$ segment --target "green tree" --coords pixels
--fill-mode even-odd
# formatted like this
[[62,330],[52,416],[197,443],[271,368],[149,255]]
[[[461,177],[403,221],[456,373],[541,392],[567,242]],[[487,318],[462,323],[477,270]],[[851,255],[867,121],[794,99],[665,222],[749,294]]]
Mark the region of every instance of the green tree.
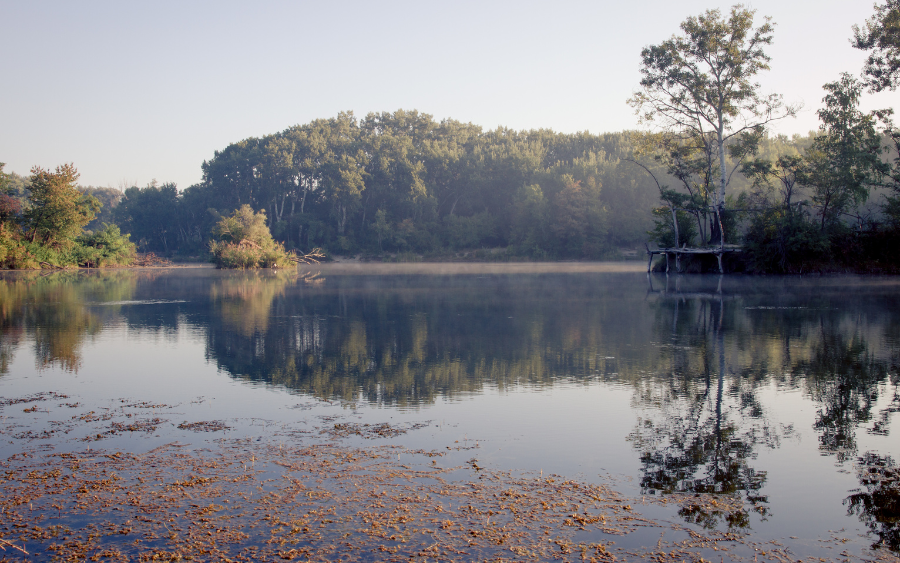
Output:
[[77,240],[78,244],[74,253],[76,262],[81,266],[94,267],[102,267],[110,265],[128,265],[133,262],[136,252],[135,244],[130,241],[128,234],[123,235],[117,225],[107,224],[93,233],[85,232]]
[[802,271],[807,262],[821,259],[828,249],[828,242],[803,205],[804,201],[793,201],[803,193],[801,183],[805,173],[806,161],[796,154],[786,154],[778,157],[774,162],[760,158],[744,164],[741,170],[743,174],[752,180],[751,206],[756,209],[744,238],[744,247],[751,271],[784,273]]
[[24,215],[24,220],[31,242],[39,242],[47,246],[57,247],[65,249],[71,247],[86,225],[92,220],[101,207],[100,202],[94,197],[80,193],[75,184],[79,175],[73,164],[65,164],[57,167],[55,173],[36,166],[32,168],[30,181],[29,208]]
[[116,188],[108,187],[78,186],[78,189],[81,193],[95,197],[103,205],[93,221],[84,227],[89,230],[104,230],[104,224],[115,222],[115,212],[118,205],[124,196],[123,191]]
[[359,127],[356,119],[351,112],[339,114],[337,118],[328,120],[322,124],[327,129],[329,148],[323,159],[322,172],[323,194],[330,205],[338,236],[342,238],[346,236],[350,215],[360,207],[363,192],[365,188],[365,167],[369,159],[361,144]]
[[168,252],[177,239],[179,231],[178,218],[181,203],[176,185],[172,183],[157,185],[155,180],[143,188],[133,186],[125,190],[123,198],[117,207],[115,215],[120,225],[131,234],[143,250]]
[[826,95],[824,99],[825,107],[817,111],[821,122],[819,133],[805,157],[806,165],[802,182],[812,187],[812,201],[819,207],[820,227],[823,232],[828,228],[839,226],[841,215],[857,205],[866,201],[871,187],[889,170],[889,166],[881,159],[882,147],[882,136],[877,130],[876,114],[865,114],[859,110],[859,100],[863,84],[847,73],[843,73],[839,80],[825,85]]
[[882,91],[886,89],[895,90],[900,82],[900,0],[885,0],[884,4],[874,4],[875,15],[868,19],[862,29],[854,24],[852,44],[855,48],[866,51],[871,51],[862,70],[866,85],[873,91]]
[[[713,195],[713,203],[720,215],[724,207],[728,173],[726,159],[726,143],[741,133],[757,131],[774,120],[795,115],[797,107],[783,104],[780,94],[759,95],[759,84],[752,81],[758,73],[769,68],[770,58],[763,49],[772,43],[774,25],[768,16],[758,28],[753,27],[754,11],[735,4],[726,18],[719,10],[709,10],[697,17],[690,17],[681,24],[683,34],[642,50],[641,89],[629,101],[643,122],[656,125],[664,131],[686,139],[698,139],[714,143],[715,151],[707,161],[711,174],[717,178],[718,189]],[[713,243],[719,238],[713,233]]]

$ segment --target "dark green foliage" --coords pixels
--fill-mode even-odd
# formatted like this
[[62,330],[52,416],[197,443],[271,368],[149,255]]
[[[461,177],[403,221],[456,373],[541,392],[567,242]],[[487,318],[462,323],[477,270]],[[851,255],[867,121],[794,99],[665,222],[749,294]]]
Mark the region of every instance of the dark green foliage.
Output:
[[168,252],[171,246],[175,244],[179,225],[179,195],[175,184],[168,183],[160,186],[152,183],[145,188],[131,187],[126,190],[116,210],[116,216],[123,229],[131,235],[142,250],[158,252]]
[[774,207],[754,215],[744,239],[744,251],[750,271],[762,273],[800,273],[811,270],[813,265],[821,263],[827,256],[830,246],[828,239],[806,213],[782,207]]
[[850,75],[842,74],[839,80],[825,85],[825,107],[817,111],[822,123],[818,136],[798,155],[781,155],[776,161],[758,158],[744,165],[741,171],[753,181],[752,203],[757,209],[745,237],[745,245],[751,269],[758,272],[843,271],[852,270],[875,271],[896,271],[892,240],[896,243],[900,206],[894,196],[887,195],[882,217],[867,216],[860,208],[874,187],[895,190],[897,172],[883,156],[887,148],[884,144],[885,138],[876,128],[879,119],[887,124],[887,140],[898,140],[888,119],[889,111],[863,113],[859,109],[862,84]]
[[[483,130],[476,126],[449,120],[435,122],[429,115],[404,111],[371,114],[361,121],[348,114],[291,127],[279,133],[230,144],[203,165],[204,181],[181,192],[168,184],[129,188],[116,209],[116,219],[142,250],[170,254],[203,254],[213,225],[240,205],[249,204],[254,211],[265,210],[273,238],[290,250],[302,251],[321,246],[331,253],[378,256],[407,253],[440,257],[506,247],[506,251],[487,254],[494,257],[532,259],[595,259],[614,255],[617,248],[641,247],[653,225],[650,209],[657,204],[659,191],[652,178],[632,160],[636,144],[631,133],[561,134],[550,131]],[[670,176],[665,162],[649,162],[649,168],[661,181],[689,184],[696,194],[681,201],[695,225],[683,227],[694,243],[708,239],[710,227],[709,199],[694,187],[705,181],[696,174],[683,174],[681,179]],[[737,192],[750,184],[736,173],[731,184]],[[771,141],[764,139],[760,145],[767,150]],[[738,162],[729,154],[729,168]]]
[[[484,132],[479,127],[450,120],[435,122],[429,115],[401,110],[393,113],[371,114],[359,121],[350,113],[295,126],[268,137],[247,139],[226,147],[203,165],[204,183],[190,188],[166,217],[171,232],[182,210],[190,210],[194,222],[205,213],[221,216],[246,203],[256,210],[266,210],[273,236],[291,250],[322,247],[339,254],[421,253],[427,255],[507,246],[508,253],[527,257],[596,258],[608,254],[614,245],[640,246],[651,223],[645,209],[652,201],[653,189],[647,178],[618,169],[633,166],[620,160],[633,152],[627,134],[591,135],[587,133],[565,135],[546,130],[520,132],[504,129]],[[138,234],[137,224],[130,227],[135,239],[149,247],[150,235]],[[178,248],[188,241],[178,238]]]
[[690,246],[695,244],[697,230],[695,218],[684,211],[676,211],[678,227],[678,240],[676,245],[675,236],[675,230],[673,224],[672,211],[670,207],[659,207],[652,210],[654,218],[654,229],[648,233],[653,241],[663,248]]
[[865,114],[858,109],[862,86],[860,82],[845,72],[839,80],[825,85],[825,107],[818,111],[822,126],[812,145],[806,152],[800,181],[812,188],[811,200],[818,207],[822,231],[840,229],[842,214],[867,200],[871,187],[888,171],[888,166],[882,159],[882,135],[876,131],[877,115]]
[[450,249],[456,250],[476,247],[485,242],[489,242],[493,239],[496,227],[492,216],[486,212],[482,212],[466,217],[455,215],[449,215],[443,220],[444,238]]
[[895,90],[900,82],[900,0],[885,0],[884,4],[875,4],[875,15],[866,21],[865,27],[861,29],[857,25],[853,26],[854,37],[852,43],[855,48],[870,52],[863,69],[863,75],[869,88],[874,91],[881,91],[886,89]]
[[100,202],[101,206],[94,219],[84,227],[85,229],[94,231],[95,230],[103,229],[105,224],[115,222],[115,211],[124,194],[119,189],[108,187],[77,186],[77,188],[82,194],[94,197]]

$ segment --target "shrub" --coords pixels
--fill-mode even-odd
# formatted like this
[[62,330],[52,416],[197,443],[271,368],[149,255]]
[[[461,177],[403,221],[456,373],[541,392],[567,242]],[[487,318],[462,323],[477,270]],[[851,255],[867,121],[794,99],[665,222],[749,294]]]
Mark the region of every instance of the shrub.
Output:
[[130,241],[130,235],[121,233],[118,226],[104,223],[103,229],[94,233],[86,232],[77,239],[78,244],[73,252],[74,261],[80,266],[96,267],[129,265],[133,262],[136,255],[136,245]]
[[266,224],[266,211],[254,212],[250,206],[245,204],[230,215],[221,219],[213,229],[212,234],[219,239],[210,242],[211,259],[218,268],[237,269],[274,268],[295,264],[298,260],[295,254],[285,251],[283,244],[274,241]]

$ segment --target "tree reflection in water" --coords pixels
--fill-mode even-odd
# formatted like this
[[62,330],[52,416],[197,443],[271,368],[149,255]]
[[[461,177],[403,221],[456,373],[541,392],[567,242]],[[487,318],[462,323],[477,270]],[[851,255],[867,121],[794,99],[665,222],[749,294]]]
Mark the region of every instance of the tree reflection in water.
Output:
[[[792,430],[767,423],[765,410],[755,395],[759,385],[773,380],[786,387],[800,389],[817,405],[814,425],[822,454],[833,456],[838,464],[855,463],[862,487],[845,499],[849,514],[858,516],[878,539],[878,543],[897,551],[900,532],[900,473],[892,457],[874,452],[858,453],[858,432],[888,436],[891,415],[900,411],[898,388],[896,311],[891,290],[859,301],[850,293],[811,294],[774,305],[771,296],[758,302],[754,294],[736,295],[722,294],[720,282],[715,290],[683,291],[677,286],[655,291],[656,331],[660,352],[670,360],[670,369],[657,375],[669,384],[664,391],[653,385],[644,386],[638,400],[648,414],[631,435],[643,463],[642,487],[646,492],[740,494],[765,518],[767,499],[762,490],[767,476],[749,466],[759,447],[776,447]],[[724,519],[730,528],[748,525],[746,515],[687,509],[682,514],[687,520],[709,527]],[[893,397],[887,406],[879,399],[888,391]]]
[[[736,376],[726,361],[725,336],[736,329],[735,308],[720,293],[677,295],[656,301],[656,338],[660,355],[669,359],[669,365],[643,386],[638,397],[645,414],[629,438],[641,453],[642,472],[641,487],[644,493],[685,493],[739,496],[763,518],[768,512],[766,496],[760,494],[767,476],[750,465],[759,447],[776,447],[788,429],[771,428],[756,397],[756,383],[752,378]],[[749,514],[742,508],[735,510],[728,505],[703,507],[698,504],[682,508],[681,515],[688,521],[711,529],[724,522],[729,528],[743,528],[750,524]]]
[[[328,400],[367,401],[381,405],[415,405],[483,390],[603,380],[631,387],[640,419],[628,438],[641,457],[641,489],[650,494],[708,494],[739,498],[744,509],[733,510],[734,504],[689,506],[681,511],[685,520],[707,527],[743,528],[770,514],[766,473],[755,467],[758,453],[793,436],[793,427],[776,423],[760,395],[763,388],[795,390],[816,404],[814,425],[821,453],[858,468],[860,487],[844,500],[848,513],[861,519],[882,544],[898,550],[897,457],[860,447],[861,432],[888,437],[892,415],[899,412],[900,318],[892,288],[864,293],[828,289],[821,281],[739,282],[703,277],[648,295],[613,278],[560,276],[337,277],[319,286],[306,285],[294,273],[204,272],[174,276],[164,272],[39,273],[0,277],[0,376],[6,372],[23,342],[33,344],[36,366],[78,370],[84,342],[107,326],[124,320],[129,329],[176,334],[183,323],[203,334],[208,359],[232,377],[278,385]],[[124,306],[129,300],[179,299],[182,303],[150,307]]]
[[[861,487],[844,500],[849,515],[856,515],[878,539],[874,545],[900,550],[900,472],[891,456],[869,451],[858,456],[857,433],[864,429],[872,435],[889,436],[890,414],[900,412],[899,378],[895,364],[871,349],[861,330],[851,331],[832,319],[819,325],[819,338],[813,345],[810,360],[796,363],[793,368],[796,373],[803,373],[810,396],[820,405],[816,413],[815,428],[819,434],[819,448],[823,453],[834,456],[838,464],[854,462]],[[881,393],[893,387],[892,400],[877,413],[873,413]]]
[[100,302],[116,302],[130,299],[136,287],[137,278],[132,272],[110,271],[99,274],[80,271],[32,272],[18,273],[8,279],[0,279],[0,376],[7,372],[20,342],[27,337],[33,341],[35,360],[38,369],[58,367],[66,371],[77,371],[81,364],[81,348],[85,339],[99,333],[105,322],[118,313],[118,307],[90,308],[85,303]]
[[894,551],[900,550],[900,469],[890,456],[883,456],[870,452],[860,458],[858,470],[861,488],[845,499],[849,515],[857,515],[860,519],[878,539],[874,546],[883,545]]

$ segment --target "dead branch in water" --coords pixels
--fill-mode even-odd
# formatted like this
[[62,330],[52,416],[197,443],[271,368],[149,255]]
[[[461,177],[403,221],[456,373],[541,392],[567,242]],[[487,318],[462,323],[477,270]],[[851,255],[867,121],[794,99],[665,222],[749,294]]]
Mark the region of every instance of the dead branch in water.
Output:
[[7,540],[0,538],[0,550],[5,551],[7,546],[26,555],[31,555],[23,548],[18,546]]

